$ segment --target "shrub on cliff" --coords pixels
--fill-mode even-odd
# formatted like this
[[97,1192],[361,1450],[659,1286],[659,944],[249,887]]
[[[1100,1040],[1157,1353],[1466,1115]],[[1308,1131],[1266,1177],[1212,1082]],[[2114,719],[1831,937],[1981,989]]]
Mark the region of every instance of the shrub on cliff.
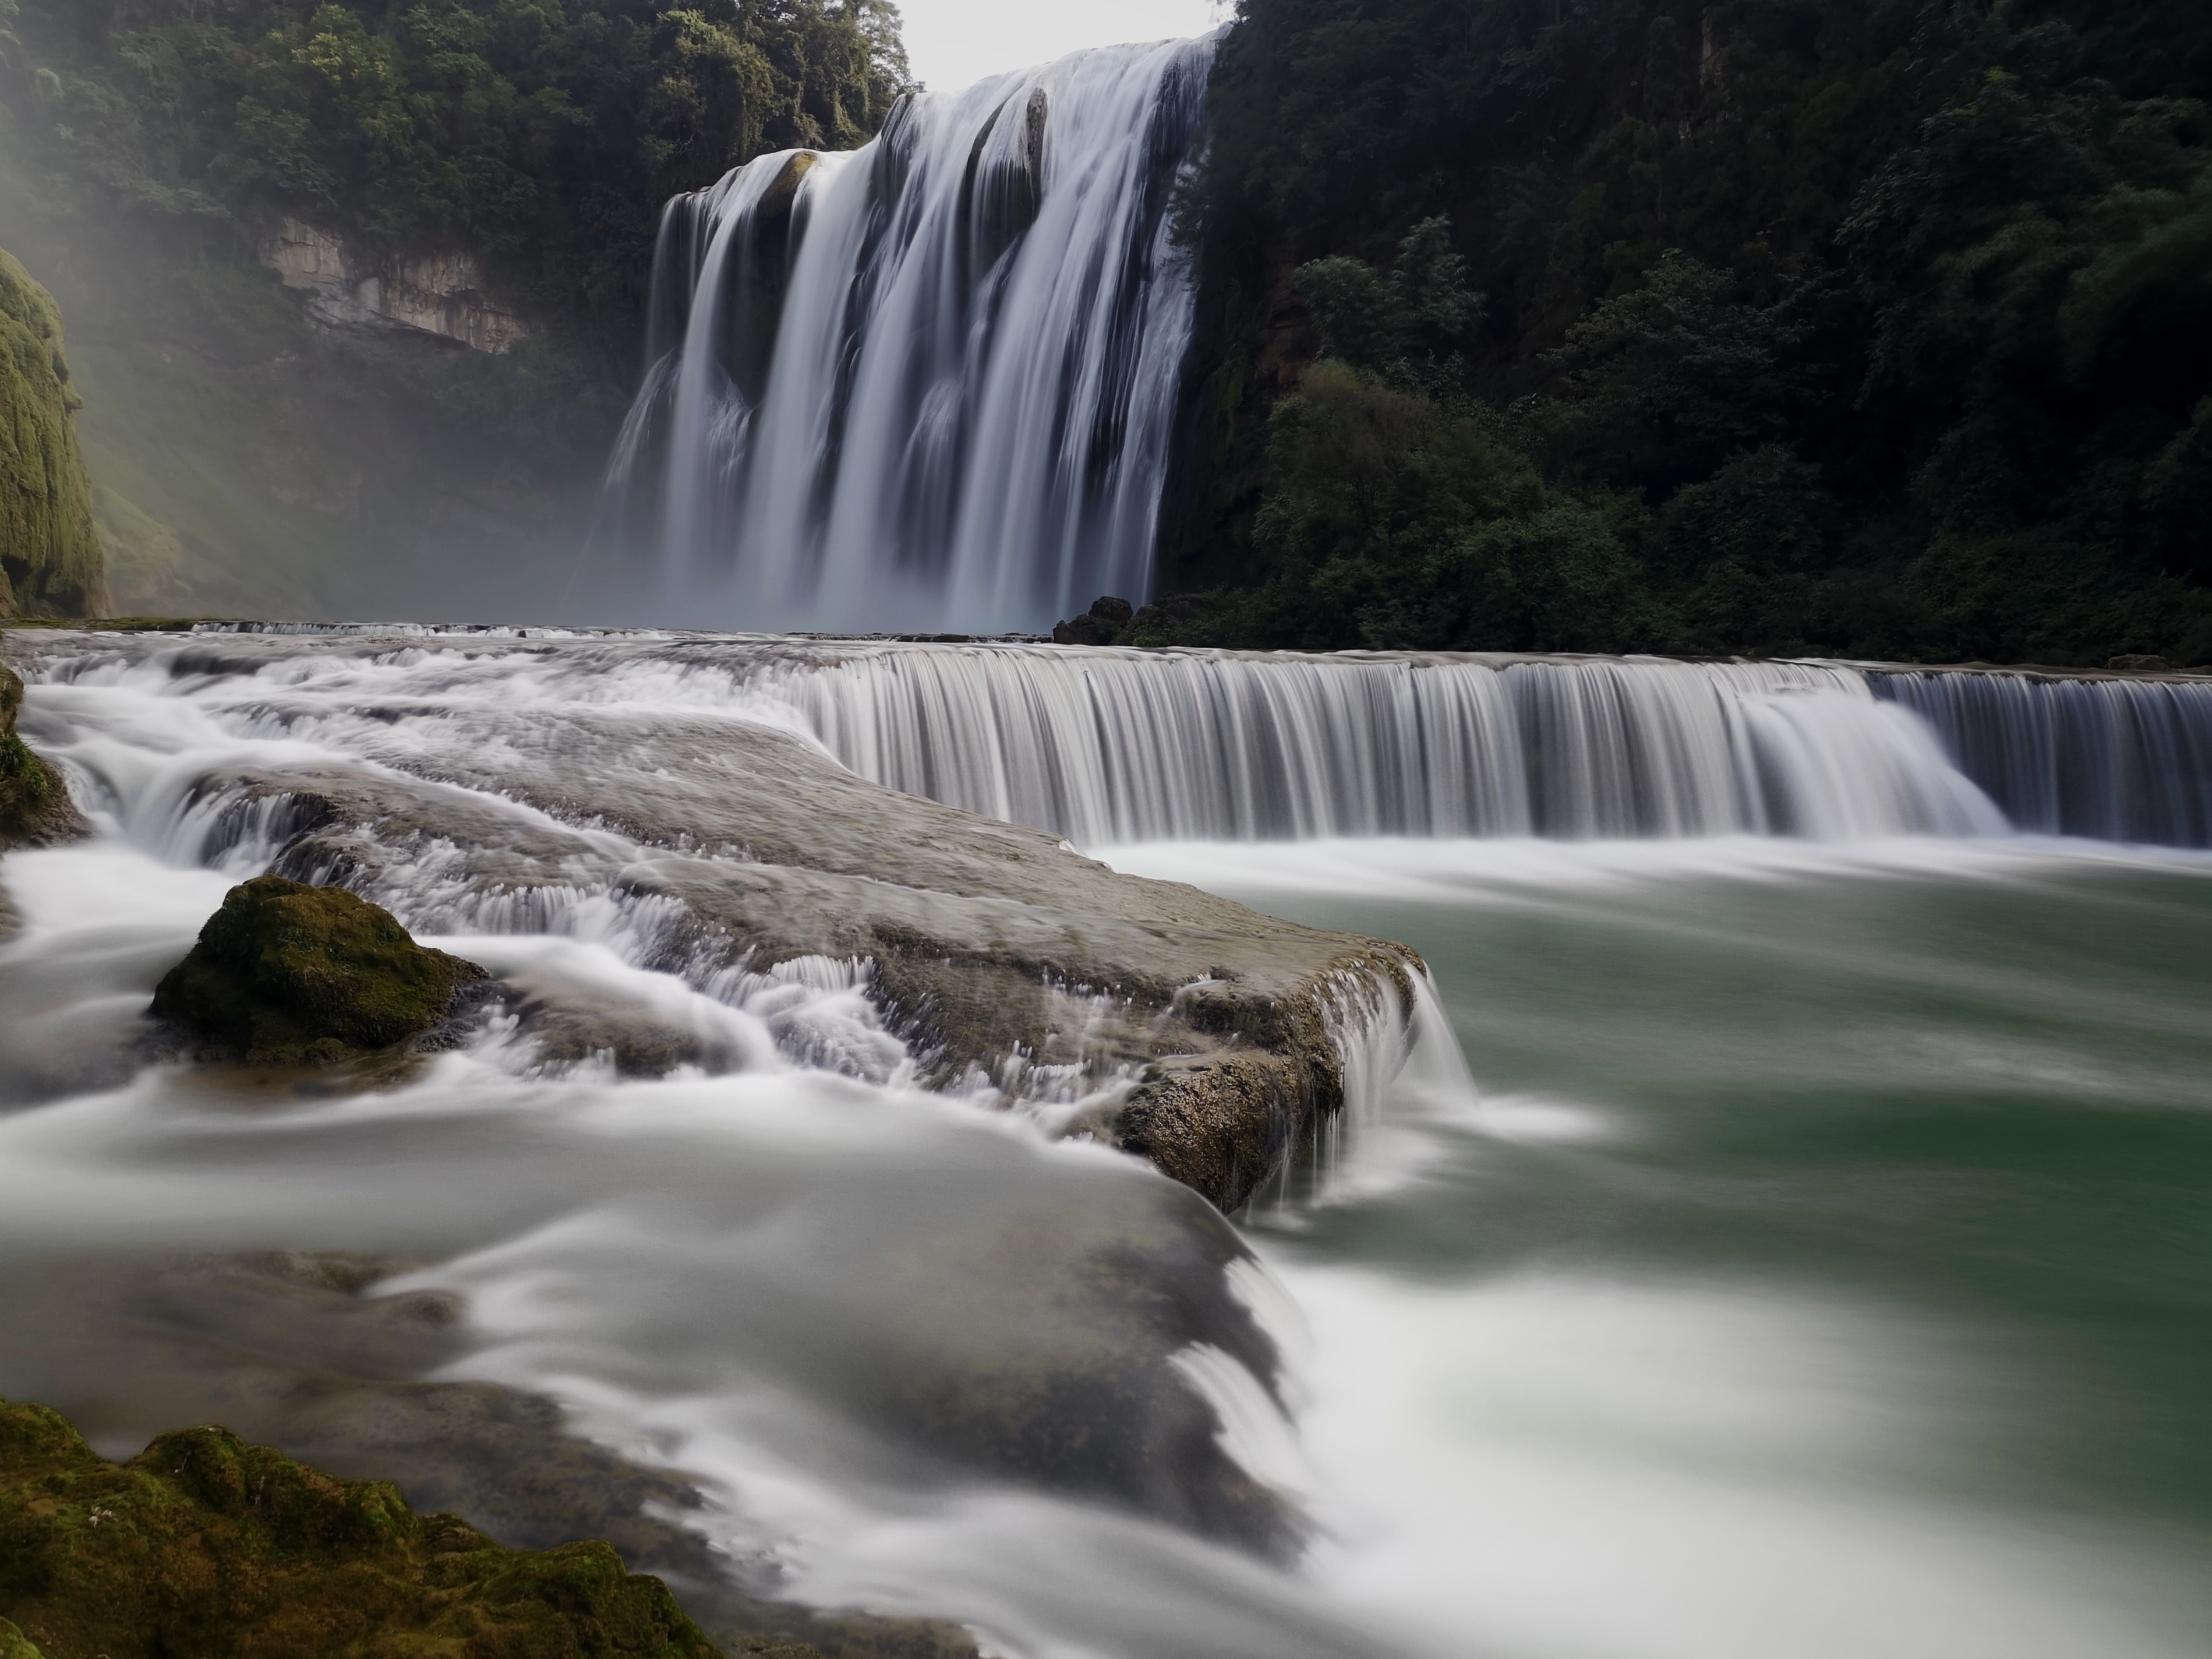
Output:
[[234,887],[204,928],[192,951],[160,981],[151,1011],[177,1023],[252,1064],[323,1063],[360,1051],[381,1048],[430,1029],[448,1016],[460,985],[485,976],[476,964],[418,945],[391,914],[340,888],[312,886],[270,874]]
[[52,297],[10,254],[0,250],[0,615],[84,616],[100,614],[106,606],[101,556],[92,514],[89,482],[80,452],[73,417],[80,402],[70,384],[60,313]]

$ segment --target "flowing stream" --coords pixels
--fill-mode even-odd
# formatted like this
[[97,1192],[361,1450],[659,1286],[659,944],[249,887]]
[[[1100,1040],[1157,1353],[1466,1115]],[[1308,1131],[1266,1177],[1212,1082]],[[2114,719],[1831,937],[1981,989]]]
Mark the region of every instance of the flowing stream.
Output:
[[[96,838],[0,860],[17,931],[0,948],[0,1395],[53,1403],[116,1455],[180,1422],[219,1419],[475,1511],[517,1540],[653,1526],[700,1547],[655,1568],[818,1607],[957,1619],[999,1653],[1048,1659],[1376,1656],[2125,1659],[2212,1651],[2212,1472],[2200,1416],[2212,1379],[2212,1082],[2203,685],[1939,677],[1857,667],[1426,659],[1313,660],[718,638],[356,631],[246,641],[48,635],[27,662],[26,734],[66,768]],[[540,996],[693,1036],[697,1059],[657,1079],[539,1048],[507,1017],[367,1089],[179,1066],[142,1048],[145,1000],[232,883],[269,865],[289,830],[281,813],[231,811],[237,776],[352,769],[467,794],[472,769],[574,710],[792,731],[866,776],[1057,830],[1131,872],[1192,882],[1297,920],[1405,939],[1432,966],[1409,1050],[1363,1055],[1337,1167],[1231,1224],[1134,1160],[1054,1134],[1047,1116],[922,1089],[853,965],[821,961],[770,975],[653,971],[654,915],[580,886],[556,909],[501,902],[450,845],[377,866],[374,895],[418,929]],[[554,1426],[672,1485],[616,1517],[517,1506],[545,1447],[513,1439],[521,1401],[552,1401]],[[645,764],[612,744],[575,762],[617,791]],[[484,824],[553,823],[546,810],[477,792]],[[366,1298],[309,1279],[359,1262]],[[496,1428],[508,1460],[468,1474]]]

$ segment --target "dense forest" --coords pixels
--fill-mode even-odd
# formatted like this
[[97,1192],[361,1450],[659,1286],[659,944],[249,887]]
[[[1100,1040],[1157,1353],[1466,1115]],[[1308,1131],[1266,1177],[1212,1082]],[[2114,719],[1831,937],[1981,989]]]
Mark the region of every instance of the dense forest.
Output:
[[2212,659],[2212,8],[2188,0],[1243,0],[1212,75],[1213,148],[1187,205],[1202,264],[1201,340],[1187,456],[1163,552],[1169,591],[1122,637],[1273,646],[1790,653],[2087,663],[2125,652]]
[[150,222],[219,239],[265,228],[276,214],[299,214],[373,254],[462,246],[489,260],[505,300],[630,348],[637,330],[659,204],[765,149],[799,145],[844,149],[866,141],[908,81],[896,9],[884,0],[705,0],[683,6],[635,0],[3,0],[17,12],[18,105],[42,157]]

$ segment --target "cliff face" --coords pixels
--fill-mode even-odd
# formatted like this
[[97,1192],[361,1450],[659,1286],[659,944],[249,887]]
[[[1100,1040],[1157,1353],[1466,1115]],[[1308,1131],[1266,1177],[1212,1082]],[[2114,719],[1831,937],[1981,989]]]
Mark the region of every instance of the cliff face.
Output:
[[503,353],[532,331],[521,319],[491,301],[477,257],[465,251],[421,254],[376,263],[359,258],[342,238],[289,216],[264,247],[262,258],[289,288],[310,289],[309,311],[320,320],[337,325],[384,325],[416,330],[494,354]]
[[325,301],[354,301],[379,266],[329,268],[335,287],[286,282],[315,270],[304,244],[286,269],[271,269],[259,245],[213,238],[204,248],[167,226],[103,210],[90,193],[25,161],[21,130],[0,113],[0,217],[13,250],[52,293],[68,319],[71,384],[84,398],[76,434],[92,478],[91,518],[106,553],[110,609],[122,615],[506,617],[524,599],[551,610],[561,599],[558,581],[526,586],[529,572],[567,571],[592,512],[599,465],[619,422],[625,386],[535,337],[507,338],[503,350],[401,317],[331,315]]
[[33,615],[82,616],[103,614],[107,605],[100,550],[94,523],[90,485],[75,430],[74,416],[82,401],[69,383],[60,313],[52,298],[10,254],[0,251],[0,616]]

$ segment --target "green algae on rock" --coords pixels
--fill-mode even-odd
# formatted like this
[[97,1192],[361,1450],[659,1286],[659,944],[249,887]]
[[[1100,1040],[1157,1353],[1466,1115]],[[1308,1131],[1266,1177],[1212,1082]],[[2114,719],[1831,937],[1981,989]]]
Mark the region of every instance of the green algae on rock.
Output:
[[477,965],[417,945],[391,914],[342,888],[310,885],[270,874],[235,886],[203,929],[193,951],[165,976],[156,989],[151,1012],[203,1036],[215,1046],[254,1064],[330,1063],[353,1053],[385,1048],[434,1027],[450,1014],[459,986],[487,976]]
[[337,1480],[214,1426],[165,1434],[125,1464],[100,1459],[61,1416],[41,1407],[0,1403],[0,1655],[8,1659],[216,1659],[251,1653],[356,1656],[367,1659],[717,1659],[715,1651],[659,1579],[629,1574],[610,1545],[587,1541],[533,1553],[506,1549],[449,1515],[416,1516],[386,1482]]
[[106,609],[103,559],[93,515],[90,484],[73,421],[80,400],[69,382],[59,311],[52,297],[13,257],[0,250],[0,614],[88,616]]
[[15,727],[24,694],[23,683],[9,668],[0,663],[0,850],[20,845],[48,845],[86,834],[87,825],[70,800],[59,775],[22,742]]

